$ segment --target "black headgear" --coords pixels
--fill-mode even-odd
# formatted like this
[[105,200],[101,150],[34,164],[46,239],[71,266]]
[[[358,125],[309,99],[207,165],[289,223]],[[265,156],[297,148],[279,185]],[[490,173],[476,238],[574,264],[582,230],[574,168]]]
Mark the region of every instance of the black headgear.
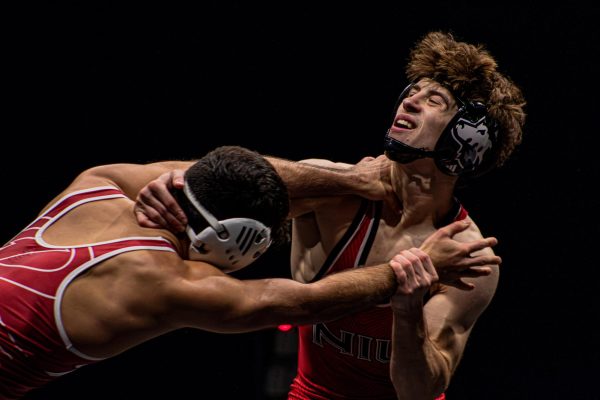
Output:
[[[489,116],[485,105],[477,101],[465,101],[455,96],[458,106],[458,110],[456,114],[450,121],[439,138],[433,151],[410,146],[390,137],[388,130],[385,136],[384,147],[385,153],[390,159],[403,163],[411,162],[419,158],[430,157],[434,159],[438,168],[447,175],[472,177],[483,174],[492,167],[497,156],[498,123]],[[395,118],[396,112],[402,101],[408,94],[414,83],[410,83],[402,92],[395,107],[393,118]]]

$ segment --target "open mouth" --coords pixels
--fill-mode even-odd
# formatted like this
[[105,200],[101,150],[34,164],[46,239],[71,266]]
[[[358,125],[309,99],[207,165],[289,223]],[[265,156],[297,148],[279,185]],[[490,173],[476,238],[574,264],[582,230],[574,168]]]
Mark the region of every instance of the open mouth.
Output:
[[415,128],[415,124],[412,122],[402,118],[399,118],[394,121],[394,126],[401,128],[408,129],[413,129]]

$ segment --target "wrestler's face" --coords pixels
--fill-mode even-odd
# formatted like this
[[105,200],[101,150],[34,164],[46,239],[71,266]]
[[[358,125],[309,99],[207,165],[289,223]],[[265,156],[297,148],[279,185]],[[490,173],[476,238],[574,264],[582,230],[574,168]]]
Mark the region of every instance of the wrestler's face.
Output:
[[413,147],[429,150],[433,150],[443,130],[458,110],[456,101],[449,91],[436,82],[428,79],[422,79],[412,86],[396,111],[395,116],[389,134],[392,138]]

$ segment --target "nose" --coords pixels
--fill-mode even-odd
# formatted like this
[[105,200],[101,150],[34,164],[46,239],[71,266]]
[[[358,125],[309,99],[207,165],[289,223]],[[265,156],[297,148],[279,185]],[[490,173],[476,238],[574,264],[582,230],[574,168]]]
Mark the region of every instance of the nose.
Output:
[[407,97],[403,99],[402,104],[403,109],[408,112],[419,112],[421,109],[421,105],[418,96],[414,95],[412,96],[407,96]]

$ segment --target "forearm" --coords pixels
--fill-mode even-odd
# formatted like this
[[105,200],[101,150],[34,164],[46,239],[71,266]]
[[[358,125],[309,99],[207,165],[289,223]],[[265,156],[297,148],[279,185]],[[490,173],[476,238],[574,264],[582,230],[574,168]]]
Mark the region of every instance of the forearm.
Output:
[[392,331],[392,356],[390,366],[390,373],[392,381],[399,399],[420,400],[418,399],[432,400],[441,394],[447,386],[450,374],[446,360],[429,338],[422,310],[415,312],[400,312],[394,311],[394,319]]
[[313,310],[312,313],[318,315],[318,320],[327,320],[336,319],[344,315],[380,304],[389,302],[390,297],[395,293],[397,286],[397,280],[391,267],[387,263],[376,266],[359,268],[349,271],[333,274],[311,284],[315,288],[309,304]]
[[329,321],[388,301],[395,291],[397,283],[393,270],[386,263],[378,266],[367,267],[334,274],[316,282],[308,284],[304,284],[288,280],[272,280],[254,292],[261,294],[258,301],[260,310],[258,314],[252,312],[246,313],[259,319],[252,323],[261,326],[271,326],[283,323],[288,323],[298,325]]
[[359,173],[353,168],[349,167],[343,167],[338,164],[329,162],[326,166],[303,162],[296,162],[273,157],[265,157],[274,167],[286,184],[291,198],[315,197],[324,196],[334,196],[350,194],[355,194],[359,195],[365,191],[365,185],[370,185],[363,175]]

